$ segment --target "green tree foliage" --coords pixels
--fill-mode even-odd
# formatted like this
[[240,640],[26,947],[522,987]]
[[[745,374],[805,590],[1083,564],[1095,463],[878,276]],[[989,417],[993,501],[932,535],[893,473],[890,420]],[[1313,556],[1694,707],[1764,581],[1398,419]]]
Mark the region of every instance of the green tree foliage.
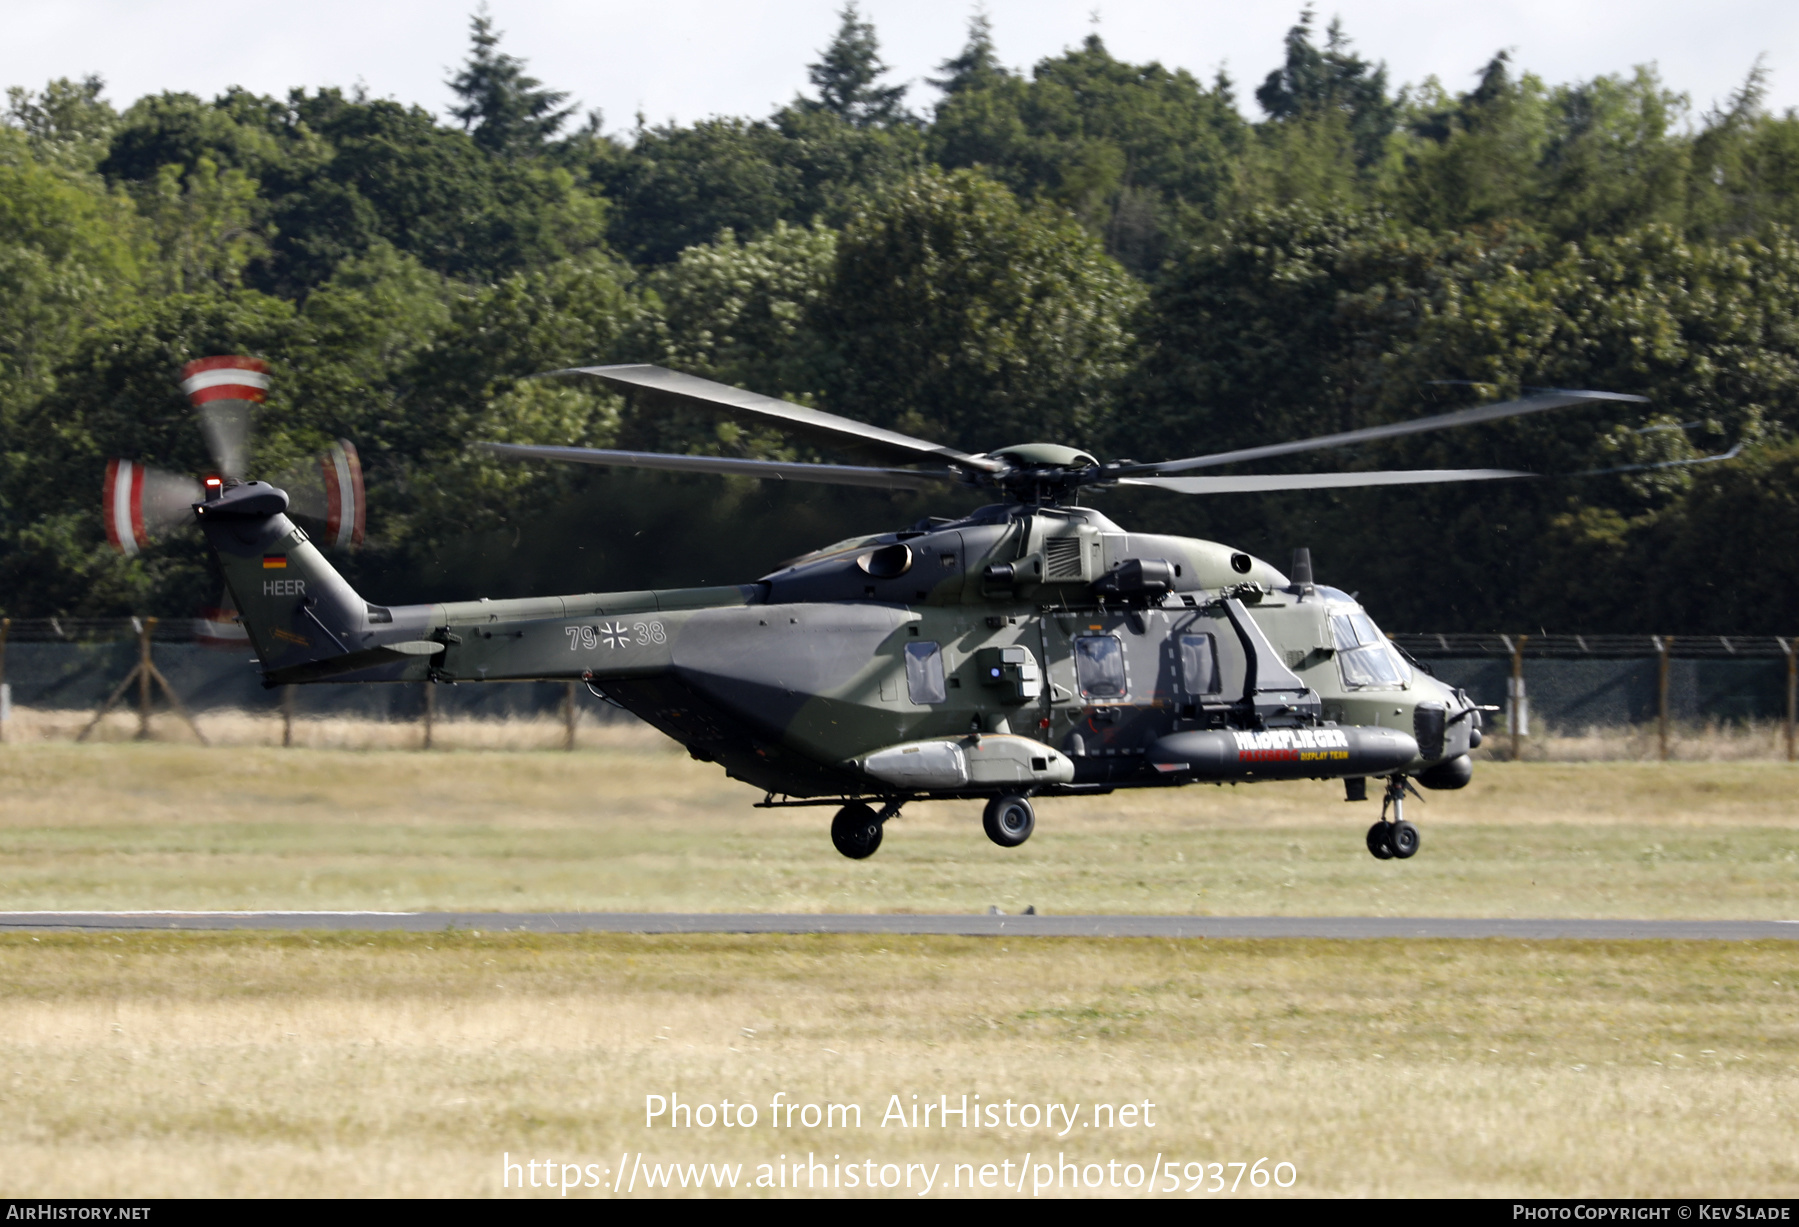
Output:
[[1330,115],[1340,120],[1352,144],[1358,166],[1369,167],[1384,158],[1387,139],[1396,126],[1397,108],[1387,92],[1385,65],[1373,65],[1351,51],[1339,19],[1332,19],[1323,49],[1314,44],[1310,33],[1315,13],[1309,6],[1287,34],[1284,66],[1271,72],[1255,93],[1259,105],[1275,122],[1316,121]]
[[84,340],[133,307],[152,250],[128,201],[107,193],[101,180],[80,168],[84,155],[73,155],[53,122],[54,106],[34,120],[28,111],[37,104],[15,92],[12,115],[18,126],[0,127],[0,553],[33,519],[22,480],[31,451],[20,435],[20,421],[58,388]]
[[427,112],[390,102],[350,99],[332,90],[291,103],[294,126],[319,134],[333,153],[313,177],[281,180],[273,221],[279,235],[291,235],[290,258],[304,270],[328,271],[342,256],[362,250],[377,237],[417,257],[425,266],[453,277],[482,280],[599,248],[604,238],[604,204],[582,190],[570,170],[547,163],[490,156],[466,135],[437,126]]
[[1437,230],[1505,219],[1527,220],[1562,238],[1618,233],[1653,222],[1682,225],[1687,213],[1691,159],[1695,146],[1720,145],[1717,136],[1690,141],[1677,136],[1687,110],[1684,98],[1664,89],[1652,69],[1643,68],[1628,77],[1602,76],[1578,85],[1550,88],[1528,73],[1514,80],[1503,52],[1486,65],[1474,90],[1451,99],[1433,79],[1409,103],[1409,135],[1396,144],[1401,166],[1393,171],[1385,197],[1413,222]]
[[1010,76],[999,60],[992,36],[991,21],[984,11],[977,10],[969,19],[968,40],[962,52],[939,66],[945,77],[930,79],[930,83],[949,96],[975,90],[992,88]]
[[[0,582],[9,615],[112,614],[138,609],[183,610],[217,593],[206,573],[197,535],[189,532],[136,559],[126,560],[108,548],[99,512],[102,478],[109,458],[137,459],[178,473],[200,473],[211,467],[193,414],[176,383],[175,372],[193,358],[219,353],[279,353],[293,323],[290,305],[246,290],[229,295],[212,290],[146,297],[129,316],[84,338],[54,390],[24,410],[10,432],[7,521],[0,529]],[[272,399],[271,416],[279,420],[288,404],[279,393]]]
[[311,95],[298,90],[283,102],[234,91],[209,104],[184,94],[148,97],[128,109],[100,172],[125,187],[150,211],[164,210],[171,184],[184,185],[197,176],[247,184],[257,203],[252,220],[264,254],[244,275],[261,289],[293,298],[329,276],[338,262],[383,240],[447,275],[480,279],[592,249],[601,243],[605,224],[604,204],[580,188],[572,171],[544,161],[492,155],[465,133],[442,127],[423,109],[324,90]]
[[461,101],[450,113],[463,124],[478,146],[491,154],[513,157],[540,152],[565,124],[574,108],[560,108],[568,93],[545,89],[540,81],[528,75],[524,61],[498,51],[500,36],[484,6],[471,20],[471,50],[466,63],[448,85]]
[[1141,288],[1072,217],[1047,205],[1025,206],[1002,186],[971,171],[922,174],[873,202],[846,227],[839,243],[834,281],[815,316],[831,357],[825,380],[832,410],[976,451],[1041,439],[1084,443],[1103,431],[1130,354],[1129,322],[1141,299]]
[[837,258],[838,234],[825,226],[797,227],[778,222],[767,236],[742,242],[728,229],[714,243],[688,248],[676,263],[657,270],[648,280],[654,306],[644,317],[650,329],[638,342],[657,362],[694,374],[811,403],[819,398],[825,362],[822,341],[809,320],[831,288]]
[[197,540],[179,537],[129,561],[108,550],[98,515],[101,472],[115,455],[197,473],[207,462],[174,373],[189,358],[236,351],[265,357],[276,377],[257,440],[257,471],[277,475],[340,436],[357,441],[368,475],[373,539],[345,568],[398,600],[467,593],[466,583],[561,575],[564,539],[597,516],[644,531],[667,517],[718,517],[683,540],[686,571],[659,546],[616,543],[593,552],[671,582],[736,581],[721,565],[830,536],[829,515],[917,517],[934,502],[515,464],[467,446],[483,438],[809,458],[804,442],[539,373],[599,361],[653,361],[975,449],[1045,438],[1139,459],[1194,454],[1396,420],[1547,386],[1604,388],[1649,397],[1277,463],[1289,468],[1515,466],[1547,475],[1537,482],[1202,500],[1120,490],[1104,496],[1123,520],[1218,537],[1277,559],[1296,543],[1314,546],[1323,576],[1372,594],[1385,622],[1448,629],[1786,631],[1799,565],[1766,545],[1791,530],[1799,379],[1799,116],[1769,114],[1760,64],[1726,102],[1697,116],[1647,68],[1549,84],[1498,53],[1453,90],[1434,78],[1396,91],[1341,27],[1301,13],[1246,119],[1228,79],[1117,59],[1093,36],[1023,72],[1006,68],[984,16],[932,83],[941,93],[929,116],[908,114],[862,13],[850,5],[811,70],[812,93],[772,113],[602,133],[597,116],[568,136],[566,94],[535,79],[478,12],[449,117],[340,90],[150,95],[115,110],[95,78],[10,90],[0,122],[0,613],[184,612],[213,595]]
[[619,359],[620,342],[640,309],[629,292],[630,271],[607,256],[595,254],[563,260],[530,272],[516,273],[473,295],[456,297],[445,324],[399,368],[396,410],[370,426],[376,445],[390,457],[395,483],[406,495],[389,503],[390,530],[397,539],[431,543],[463,531],[516,523],[577,478],[562,466],[548,483],[538,479],[545,471],[468,450],[472,440],[609,447],[616,437],[618,401],[585,383],[531,378],[546,372]]
[[16,85],[7,89],[6,125],[26,135],[33,158],[38,162],[76,171],[92,171],[107,152],[118,124],[118,115],[102,97],[103,81],[95,75],[76,82],[64,78],[51,81],[38,93]]
[[[1187,454],[1372,425],[1543,387],[1591,386],[1647,395],[1651,408],[1595,406],[1341,453],[1296,457],[1292,467],[1485,467],[1500,455],[1510,465],[1556,476],[1626,468],[1616,475],[1566,477],[1507,488],[1292,497],[1208,511],[1217,526],[1297,543],[1322,516],[1351,566],[1384,589],[1409,623],[1471,628],[1510,619],[1565,625],[1619,624],[1644,613],[1641,584],[1679,585],[1678,567],[1655,558],[1627,584],[1598,595],[1570,582],[1645,533],[1683,519],[1699,469],[1638,467],[1692,459],[1765,438],[1790,438],[1799,414],[1799,251],[1790,240],[1695,244],[1663,224],[1574,245],[1525,229],[1435,234],[1365,214],[1329,215],[1298,207],[1251,214],[1213,245],[1191,252],[1153,298],[1127,432],[1154,437]],[[1342,534],[1333,525],[1381,509],[1379,532]],[[1421,586],[1410,581],[1414,549],[1427,553],[1439,578]]]
[[899,105],[905,88],[876,85],[887,69],[880,63],[874,32],[851,5],[842,10],[839,34],[811,70],[820,98],[798,99],[765,120],[717,117],[687,125],[639,126],[628,150],[600,140],[584,144],[586,172],[613,204],[609,235],[615,247],[636,262],[659,265],[673,261],[688,247],[710,243],[726,229],[743,238],[765,234],[778,223],[841,225],[861,198],[922,169],[925,161],[925,137]]
[[636,261],[657,265],[669,263],[688,247],[708,243],[727,229],[740,236],[762,235],[781,222],[806,226],[817,221],[840,226],[861,197],[923,168],[923,136],[911,127],[858,128],[826,110],[788,107],[765,121],[719,118],[686,127],[671,126],[640,130],[631,149],[599,159],[592,172],[613,205],[610,235],[615,246]]
[[783,161],[784,142],[776,128],[766,123],[720,117],[683,128],[675,125],[641,130],[631,150],[596,167],[596,175],[615,204],[610,234],[615,245],[636,260],[658,265],[675,259],[683,249],[708,242],[725,230],[743,234],[760,234],[790,215],[798,188],[797,176]]
[[872,24],[863,21],[853,1],[839,11],[840,26],[831,44],[822,52],[820,61],[808,67],[809,80],[818,92],[817,100],[800,100],[799,109],[824,111],[857,128],[888,126],[911,118],[902,105],[907,86],[884,86],[878,82],[889,71],[878,55],[878,41]]
[[943,66],[945,95],[930,130],[932,157],[945,167],[979,167],[1027,198],[1051,201],[1078,214],[1105,239],[1109,250],[1141,275],[1153,274],[1170,249],[1184,212],[1214,217],[1233,193],[1248,128],[1234,110],[1228,82],[1221,79],[1208,90],[1185,71],[1127,64],[1113,58],[1097,36],[1089,36],[1080,48],[1039,63],[1029,81],[1003,70],[994,59],[986,27],[976,18],[965,52]]

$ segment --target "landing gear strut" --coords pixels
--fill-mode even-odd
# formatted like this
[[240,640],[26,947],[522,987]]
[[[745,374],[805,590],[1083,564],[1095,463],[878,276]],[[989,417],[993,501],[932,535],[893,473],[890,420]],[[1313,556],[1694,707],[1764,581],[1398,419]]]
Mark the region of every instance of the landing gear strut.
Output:
[[[1388,778],[1383,798],[1381,818],[1367,832],[1366,842],[1369,852],[1378,859],[1408,859],[1417,853],[1420,845],[1420,836],[1416,827],[1403,818],[1403,805],[1405,796],[1409,791],[1414,797],[1419,795],[1404,775],[1395,775]],[[1393,819],[1388,820],[1389,808]]]
[[831,828],[832,843],[840,853],[852,859],[864,859],[872,855],[881,845],[885,822],[899,813],[902,802],[889,801],[879,813],[866,803],[855,801],[844,805],[834,817]]

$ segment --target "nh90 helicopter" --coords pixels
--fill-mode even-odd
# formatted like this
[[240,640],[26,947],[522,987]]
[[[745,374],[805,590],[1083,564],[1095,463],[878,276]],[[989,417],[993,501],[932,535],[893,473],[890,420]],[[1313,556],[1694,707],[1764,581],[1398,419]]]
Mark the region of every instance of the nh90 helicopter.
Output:
[[841,445],[914,467],[818,464],[557,447],[480,445],[519,458],[918,490],[970,484],[1000,499],[961,519],[927,519],[902,530],[855,537],[806,555],[753,582],[734,587],[605,593],[383,607],[357,594],[290,518],[288,494],[269,483],[225,481],[192,508],[221,566],[269,686],[321,682],[578,680],[765,794],[760,806],[835,805],[832,841],[846,857],[869,857],[904,804],[935,799],[984,799],[984,831],[1002,847],[1021,845],[1034,831],[1034,799],[1200,783],[1341,778],[1349,800],[1366,799],[1368,779],[1382,780],[1382,809],[1365,842],[1378,859],[1412,857],[1420,840],[1403,807],[1413,782],[1452,790],[1468,783],[1482,715],[1466,694],[1412,667],[1350,595],[1315,582],[1303,549],[1288,574],[1227,544],[1127,531],[1073,498],[1083,489],[1121,484],[1200,494],[1504,479],[1528,474],[1495,469],[1244,476],[1196,476],[1198,470],[1632,396],[1562,391],[1316,438],[1160,463],[1104,462],[1072,447],[1033,443],[976,455],[651,365],[558,371]]

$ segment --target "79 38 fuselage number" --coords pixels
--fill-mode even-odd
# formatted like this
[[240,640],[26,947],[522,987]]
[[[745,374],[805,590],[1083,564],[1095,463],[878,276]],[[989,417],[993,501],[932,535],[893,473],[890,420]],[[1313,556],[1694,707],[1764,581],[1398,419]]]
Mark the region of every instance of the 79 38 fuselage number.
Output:
[[665,628],[659,620],[631,622],[618,621],[602,623],[597,626],[566,626],[564,632],[569,636],[569,650],[594,650],[602,646],[608,649],[665,644],[667,640]]

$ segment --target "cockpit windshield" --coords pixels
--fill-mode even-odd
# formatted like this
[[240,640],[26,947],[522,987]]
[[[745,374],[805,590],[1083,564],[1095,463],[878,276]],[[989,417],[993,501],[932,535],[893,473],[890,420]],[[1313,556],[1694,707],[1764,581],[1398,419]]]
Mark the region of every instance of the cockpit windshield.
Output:
[[1333,613],[1330,620],[1339,668],[1344,686],[1351,689],[1378,688],[1396,688],[1409,685],[1413,677],[1411,667],[1366,615],[1360,612]]

